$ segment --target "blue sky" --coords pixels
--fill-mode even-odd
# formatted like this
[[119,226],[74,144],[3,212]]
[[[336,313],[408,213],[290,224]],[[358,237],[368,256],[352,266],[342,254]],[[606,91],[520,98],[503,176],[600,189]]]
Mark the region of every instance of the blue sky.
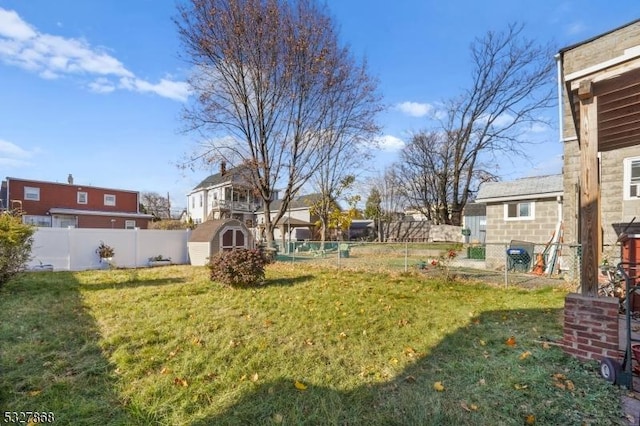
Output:
[[[175,164],[196,145],[196,136],[180,134],[180,111],[189,94],[185,82],[189,66],[179,57],[180,46],[172,19],[176,15],[175,2],[158,0],[98,1],[59,0],[0,0],[0,175],[65,183],[70,172],[79,184],[170,194],[174,209],[186,206],[186,193],[202,179],[216,170],[180,171]],[[489,30],[500,30],[513,21],[525,23],[527,36],[564,47],[618,27],[640,17],[640,3],[636,0],[603,1],[511,0],[464,1],[460,0],[328,0],[328,5],[340,31],[340,37],[357,57],[366,57],[370,73],[379,79],[381,93],[388,108],[379,118],[383,129],[381,150],[376,154],[375,167],[380,171],[393,162],[411,133],[429,127],[428,114],[439,101],[457,95],[469,82],[469,43]],[[531,147],[531,160],[503,159],[500,172],[504,179],[560,172],[562,149],[556,127],[535,135],[542,145]],[[546,112],[556,124],[557,109]]]

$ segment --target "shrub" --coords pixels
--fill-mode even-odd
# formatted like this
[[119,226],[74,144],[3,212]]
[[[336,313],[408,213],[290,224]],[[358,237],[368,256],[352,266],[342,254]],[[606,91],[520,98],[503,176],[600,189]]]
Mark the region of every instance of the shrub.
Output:
[[27,263],[31,256],[31,251],[33,240],[32,236],[36,229],[30,225],[23,224],[20,216],[14,216],[8,213],[4,213],[0,215],[0,287],[25,269]]
[[110,246],[101,241],[100,244],[96,250],[96,252],[101,259],[112,258],[114,255],[114,249]]
[[263,280],[265,275],[264,269],[266,261],[261,252],[257,250],[236,249],[234,250],[221,252],[211,257],[208,266],[210,273],[210,279],[233,287],[246,287],[255,285]]

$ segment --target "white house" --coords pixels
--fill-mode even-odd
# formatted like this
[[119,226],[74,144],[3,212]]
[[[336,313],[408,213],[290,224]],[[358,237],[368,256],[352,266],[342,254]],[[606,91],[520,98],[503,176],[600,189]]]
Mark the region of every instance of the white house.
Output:
[[247,169],[240,167],[226,169],[226,163],[222,162],[220,166],[220,172],[209,176],[200,183],[188,194],[187,207],[187,215],[194,223],[199,224],[207,220],[222,219],[236,219],[241,221],[249,228],[255,227],[255,212],[262,207],[262,200],[255,196],[251,185],[245,174]]

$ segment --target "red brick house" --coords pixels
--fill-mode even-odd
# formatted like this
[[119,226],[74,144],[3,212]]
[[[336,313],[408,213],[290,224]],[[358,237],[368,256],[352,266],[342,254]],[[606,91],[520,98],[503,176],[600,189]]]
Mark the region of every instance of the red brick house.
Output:
[[78,185],[74,184],[73,177],[69,175],[67,184],[39,181],[7,177],[2,183],[2,189],[0,193],[1,209],[21,209],[23,216],[23,221],[37,226],[52,227],[98,228],[131,229],[137,228],[146,229],[153,215],[139,213],[139,193],[134,191]]

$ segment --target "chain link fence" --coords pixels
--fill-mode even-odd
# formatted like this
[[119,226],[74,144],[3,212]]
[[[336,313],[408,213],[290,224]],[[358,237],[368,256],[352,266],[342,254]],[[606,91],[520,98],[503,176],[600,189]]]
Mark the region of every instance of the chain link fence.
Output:
[[413,271],[429,274],[446,274],[451,277],[482,281],[499,284],[512,285],[574,284],[578,284],[580,280],[580,247],[576,245],[558,244],[536,244],[523,241],[513,241],[509,243],[491,244],[419,243],[338,242],[332,241],[323,243],[315,241],[279,243],[277,260],[298,265],[311,264],[383,272],[406,272]]

